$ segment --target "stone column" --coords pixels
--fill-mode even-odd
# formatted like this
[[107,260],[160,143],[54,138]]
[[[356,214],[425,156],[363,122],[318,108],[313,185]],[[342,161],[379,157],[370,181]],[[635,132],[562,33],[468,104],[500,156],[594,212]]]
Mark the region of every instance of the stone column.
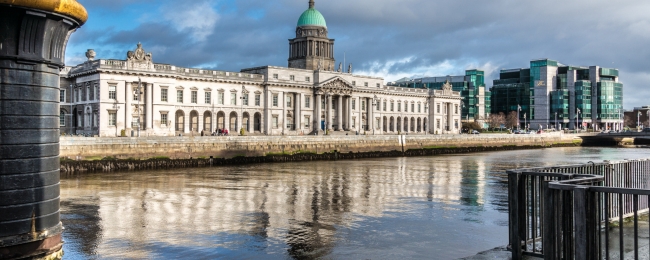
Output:
[[301,102],[300,97],[302,96],[298,93],[295,93],[293,94],[294,98],[294,120],[293,125],[294,123],[294,128],[299,134],[302,129],[300,125],[301,119],[300,110],[301,106]]
[[321,99],[321,95],[315,93],[314,98],[314,104],[313,108],[314,108],[312,116],[312,124],[313,131],[317,132],[321,130],[321,109],[322,111],[321,105],[322,101]]
[[0,8],[0,190],[0,259],[59,259],[63,256],[61,235],[63,227],[60,220],[59,205],[60,201],[59,122],[60,102],[59,98],[60,82],[59,74],[64,65],[67,41],[72,33],[86,21],[87,14],[84,8],[75,1],[42,0],[38,1],[16,0],[12,1],[1,1]]
[[374,110],[373,99],[371,98],[367,98],[367,107],[369,116],[368,127],[369,125],[369,130],[372,131],[375,129],[374,124],[375,120],[374,115]]
[[144,85],[146,85],[146,101],[145,109],[146,107],[145,114],[146,121],[145,124],[145,129],[149,130],[149,129],[153,130],[153,84],[149,83]]
[[453,104],[451,103],[446,103],[447,109],[447,114],[449,129],[447,130],[453,133],[454,129],[453,111]]
[[353,125],[352,114],[353,113],[352,106],[352,101],[353,97],[352,96],[348,96],[350,97],[347,97],[347,111],[346,109],[347,115],[347,124],[348,130],[352,131],[355,129],[351,126]]
[[332,130],[332,117],[331,113],[332,107],[332,95],[327,95],[326,98],[326,110],[325,114],[326,118],[325,117],[326,130]]
[[343,96],[341,95],[338,96],[337,105],[337,129],[338,131],[342,131],[343,129]]
[[132,120],[132,99],[133,95],[132,84],[131,82],[126,82],[125,85],[125,111],[124,109],[125,117],[125,134],[130,137],[130,132],[132,128],[131,124]]

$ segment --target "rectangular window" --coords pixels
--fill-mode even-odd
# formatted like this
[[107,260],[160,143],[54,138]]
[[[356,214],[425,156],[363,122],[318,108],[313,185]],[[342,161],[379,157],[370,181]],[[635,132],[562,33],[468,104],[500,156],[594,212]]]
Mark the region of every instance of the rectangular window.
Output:
[[65,90],[60,90],[60,102],[65,102]]
[[397,105],[397,111],[400,112],[401,112],[401,102],[398,102]]
[[460,128],[459,127],[458,120],[453,121],[456,123],[454,124],[456,129]]
[[197,91],[191,91],[191,103],[196,104],[197,102],[197,95],[198,95]]
[[460,106],[456,105],[455,106],[455,114],[458,114],[458,107]]
[[94,87],[95,100],[100,100],[100,96],[99,89],[97,84],[95,84]]
[[65,126],[65,113],[62,111],[60,111],[59,120],[60,126]]
[[364,82],[364,87],[368,87],[368,82]]
[[279,77],[279,75],[277,74],[273,74],[273,79],[276,79],[276,81]]
[[387,107],[386,109],[387,105],[387,103],[385,100],[383,103],[383,111],[386,111]]
[[440,105],[438,102],[436,105],[436,113],[440,113]]
[[394,102],[391,102],[390,109],[391,112],[395,111],[394,110]]
[[260,94],[256,94],[255,97],[255,106],[261,106],[261,96]]
[[205,104],[209,104],[213,103],[211,101],[211,92],[205,92]]
[[422,112],[421,111],[421,104],[418,104],[418,113]]
[[219,92],[218,95],[218,104],[220,105],[224,105],[225,97],[225,93],[221,92]]
[[109,88],[109,99],[114,100],[116,100],[116,86],[114,85],[110,85]]
[[351,106],[352,110],[356,110],[356,99],[352,99]]
[[439,123],[441,123],[440,119],[436,119],[436,128],[439,129],[441,128],[441,124]]
[[139,99],[140,94],[141,96],[142,89],[138,89],[137,86],[134,90],[133,95],[133,101],[138,101]]
[[290,75],[290,79],[291,81],[295,81],[295,76],[294,75]]
[[177,90],[177,102],[179,103],[183,103],[183,90]]
[[352,85],[355,86],[356,86],[356,81],[352,81]]
[[377,88],[380,88],[381,84],[380,86],[380,83],[378,83],[376,84]]
[[236,93],[231,93],[230,102],[231,105],[237,105],[236,99],[237,101],[237,97]]
[[361,107],[362,111],[365,111],[366,109],[365,102],[366,104],[365,100],[362,100],[361,103]]
[[161,115],[161,125],[165,125],[165,127],[168,123],[168,117],[167,119],[168,114],[166,113],[162,114]]
[[161,89],[161,102],[168,102],[168,89]]
[[273,95],[272,105],[275,107],[279,106],[278,105],[278,95],[276,94]]
[[310,108],[310,96],[306,96],[305,99],[305,106],[306,108]]
[[111,126],[116,126],[116,120],[117,114],[114,112],[109,112],[108,121],[108,125]]
[[414,110],[415,104],[411,104],[411,112],[415,112],[415,108]]
[[247,94],[243,94],[243,104],[244,106],[248,106],[249,104],[249,95]]
[[304,116],[304,124],[306,129],[309,129],[310,127],[310,117],[308,116]]
[[292,103],[291,100],[292,102],[292,97],[290,96],[286,96],[286,104],[288,108],[291,108],[292,107]]
[[272,118],[272,127],[275,129],[279,128],[278,127],[278,122],[279,122],[277,114],[276,116],[275,114]]
[[89,101],[92,100],[93,96],[94,96],[92,92],[91,92],[92,90],[90,86],[87,86],[86,91],[86,95],[85,100]]
[[356,117],[352,117],[351,127],[354,127],[352,128],[356,127]]
[[308,82],[310,82],[310,77],[305,77],[305,81]]
[[378,101],[376,104],[376,109],[379,111],[381,111],[381,102]]

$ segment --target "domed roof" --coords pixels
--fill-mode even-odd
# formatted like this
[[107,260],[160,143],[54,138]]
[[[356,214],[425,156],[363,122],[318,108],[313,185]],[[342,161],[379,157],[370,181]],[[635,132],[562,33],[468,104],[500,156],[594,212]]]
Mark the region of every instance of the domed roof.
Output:
[[314,2],[310,1],[309,9],[308,9],[304,12],[303,12],[298,21],[297,26],[297,27],[306,26],[319,26],[327,28],[325,19],[321,13],[317,10],[314,7]]

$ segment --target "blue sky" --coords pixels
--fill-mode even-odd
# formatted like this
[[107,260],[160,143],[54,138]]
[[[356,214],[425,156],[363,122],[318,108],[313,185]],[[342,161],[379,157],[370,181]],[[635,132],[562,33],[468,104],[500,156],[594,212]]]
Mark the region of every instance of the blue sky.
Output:
[[[467,0],[444,1],[436,0],[316,0],[316,7],[326,18],[330,37],[336,39],[335,54],[337,62],[345,60],[352,63],[356,73],[383,77],[389,81],[403,77],[461,75],[465,69],[481,69],[487,71],[486,84],[490,88],[500,69],[528,67],[530,59],[549,58],[568,65],[583,66],[595,65],[620,69],[620,80],[624,85],[625,109],[650,104],[650,47],[650,16],[646,15],[650,7],[650,1],[636,0],[603,1],[599,0],[583,0],[565,1],[553,0],[535,1],[493,0],[489,1]],[[202,0],[182,1],[160,0],[77,0],[88,9],[89,21],[70,38],[66,60],[68,66],[84,62],[86,49],[94,49],[99,59],[125,59],[127,51],[133,49],[141,41],[146,51],[153,53],[154,62],[180,66],[235,71],[245,68],[265,65],[286,66],[288,55],[288,39],[293,37],[298,16],[308,7],[308,0],[276,0],[272,1],[252,0]]]

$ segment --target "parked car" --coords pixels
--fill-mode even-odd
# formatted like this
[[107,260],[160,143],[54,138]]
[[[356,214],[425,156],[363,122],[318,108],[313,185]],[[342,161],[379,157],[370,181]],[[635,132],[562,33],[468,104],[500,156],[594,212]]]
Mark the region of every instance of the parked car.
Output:
[[644,132],[650,132],[650,128],[645,128],[641,131]]
[[476,130],[472,130],[471,133],[472,134],[480,134],[480,132]]

